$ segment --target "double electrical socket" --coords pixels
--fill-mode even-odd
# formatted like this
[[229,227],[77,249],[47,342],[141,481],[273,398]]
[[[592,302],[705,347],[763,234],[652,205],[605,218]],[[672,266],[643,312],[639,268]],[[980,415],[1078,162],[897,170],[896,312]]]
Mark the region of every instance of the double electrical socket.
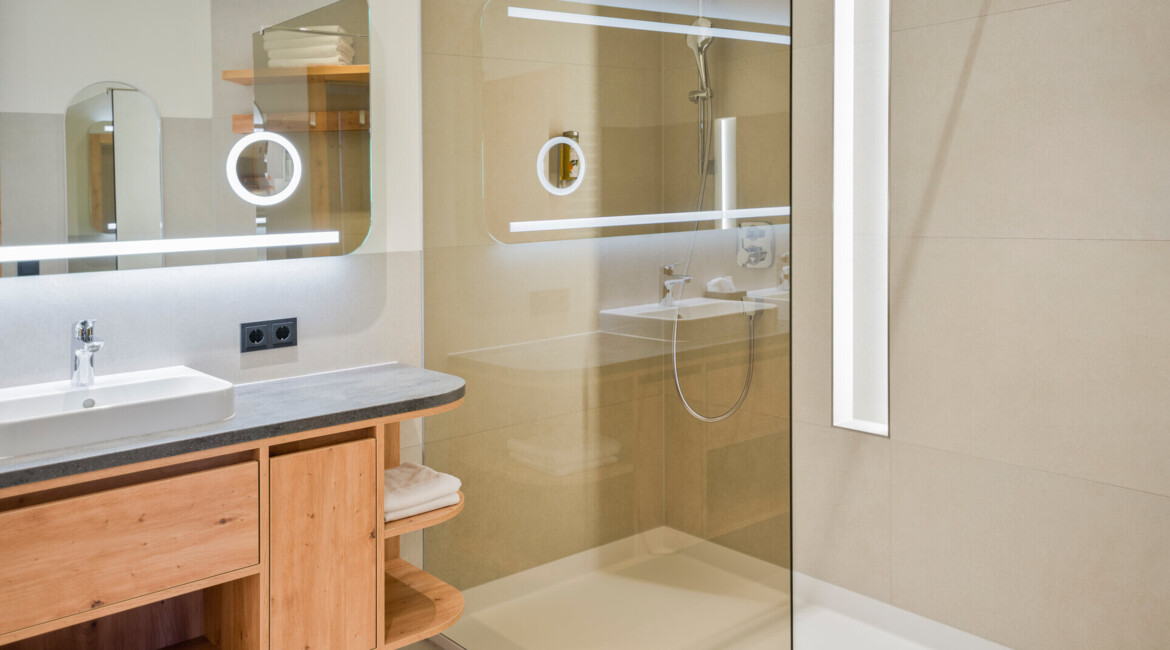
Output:
[[297,318],[286,318],[266,321],[243,323],[240,327],[240,353],[277,348],[297,346]]

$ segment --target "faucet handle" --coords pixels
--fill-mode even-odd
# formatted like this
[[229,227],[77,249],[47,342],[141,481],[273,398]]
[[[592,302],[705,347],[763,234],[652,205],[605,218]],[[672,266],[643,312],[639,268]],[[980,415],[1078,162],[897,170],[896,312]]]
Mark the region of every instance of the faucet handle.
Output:
[[668,264],[663,267],[663,274],[668,275],[676,275],[676,269],[683,264],[680,262]]
[[96,324],[96,320],[89,319],[76,322],[73,326],[73,338],[87,343],[93,341],[93,331]]

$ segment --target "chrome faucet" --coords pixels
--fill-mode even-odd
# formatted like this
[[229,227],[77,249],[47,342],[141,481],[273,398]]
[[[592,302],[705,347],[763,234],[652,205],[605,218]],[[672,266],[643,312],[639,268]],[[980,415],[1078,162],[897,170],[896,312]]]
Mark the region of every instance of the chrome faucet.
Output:
[[693,276],[676,274],[676,270],[680,265],[680,263],[675,263],[663,267],[662,276],[663,293],[660,299],[659,305],[663,307],[674,307],[674,289],[683,285],[691,281]]
[[93,337],[93,332],[96,320],[83,320],[73,324],[71,347],[71,385],[78,387],[92,387],[95,379],[94,360],[94,354],[103,348],[104,342]]

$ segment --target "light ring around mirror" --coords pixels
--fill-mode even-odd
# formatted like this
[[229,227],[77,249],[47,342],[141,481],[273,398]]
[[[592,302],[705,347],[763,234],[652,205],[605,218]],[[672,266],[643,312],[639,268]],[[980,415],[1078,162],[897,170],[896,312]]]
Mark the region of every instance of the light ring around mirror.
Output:
[[[586,175],[586,160],[583,150],[577,142],[568,137],[558,136],[547,141],[541,149],[536,160],[536,168],[538,180],[547,191],[558,196],[565,196],[571,194],[579,188]],[[578,155],[580,169],[577,179],[571,184],[563,188],[559,188],[550,183],[546,176],[547,158],[552,148],[557,145],[566,145],[572,148]]]
[[[235,143],[227,156],[226,165],[226,175],[230,186],[238,197],[249,203],[260,206],[269,206],[278,204],[290,197],[298,188],[302,175],[302,161],[296,148],[287,138],[275,133],[261,131],[248,134]],[[240,156],[249,145],[266,140],[278,145],[286,151],[292,162],[292,175],[288,184],[278,193],[268,196],[257,195],[245,188],[238,176],[237,167]]]

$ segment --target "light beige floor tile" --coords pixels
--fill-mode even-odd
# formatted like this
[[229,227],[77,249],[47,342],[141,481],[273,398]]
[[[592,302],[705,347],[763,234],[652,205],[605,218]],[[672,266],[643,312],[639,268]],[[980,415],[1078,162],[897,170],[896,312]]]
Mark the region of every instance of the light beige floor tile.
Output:
[[888,439],[856,432],[795,422],[793,443],[793,518],[795,570],[883,601],[890,600],[890,448]]
[[1026,650],[1129,650],[1170,647],[1170,626],[1166,618],[1170,597],[1170,499],[1020,467],[900,443],[893,440],[892,501],[893,604],[1006,645]]
[[792,415],[794,420],[830,427],[832,420],[832,338],[831,305],[832,241],[830,237],[807,237],[798,235],[793,238],[792,311]]
[[1125,3],[1067,2],[893,34],[891,105],[891,233],[898,235],[1130,239],[1170,239],[1170,221],[1164,217],[1170,189],[1165,172],[1165,153],[1170,144],[1170,120],[1166,120],[1170,68],[1160,63],[1170,58],[1170,41],[1158,26],[1170,24],[1170,2],[1146,0]]
[[1170,242],[1122,242],[1043,240],[894,239],[891,252],[891,435],[897,439],[1170,496],[1170,473],[1165,472],[1165,459],[1170,457],[1170,403],[1165,399],[1170,380],[1170,349],[1165,342],[1170,305],[1165,279],[1170,273]]

